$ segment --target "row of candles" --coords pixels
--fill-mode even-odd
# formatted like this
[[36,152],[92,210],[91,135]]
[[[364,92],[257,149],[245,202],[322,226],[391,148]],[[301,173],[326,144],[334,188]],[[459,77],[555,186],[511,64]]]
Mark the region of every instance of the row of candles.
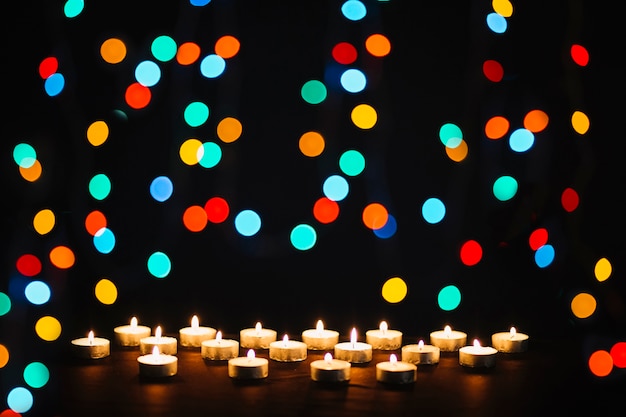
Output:
[[[269,359],[281,362],[294,362],[306,360],[308,351],[328,351],[322,359],[310,363],[311,380],[323,382],[349,382],[351,365],[369,363],[372,359],[373,349],[389,351],[401,349],[401,360],[392,352],[388,361],[376,363],[376,379],[384,383],[410,383],[415,381],[419,364],[431,365],[439,363],[440,352],[458,352],[460,365],[472,368],[490,368],[495,366],[497,353],[519,353],[527,351],[529,336],[519,332],[513,327],[507,332],[494,333],[491,338],[492,346],[481,346],[478,339],[468,346],[466,333],[447,326],[442,330],[430,332],[430,345],[421,340],[416,344],[402,345],[402,331],[390,329],[385,321],[381,322],[379,328],[366,331],[366,342],[358,342],[356,329],[352,329],[350,341],[339,342],[339,332],[325,328],[320,319],[315,328],[302,331],[302,341],[290,340],[287,335],[277,341],[277,331],[262,326],[259,321],[254,328],[241,329],[239,340],[221,338],[223,333],[211,327],[200,326],[197,316],[193,316],[190,326],[179,329],[179,339],[163,335],[159,325],[152,336],[150,327],[139,324],[134,316],[128,325],[117,326],[114,330],[116,344],[126,347],[139,347],[141,355],[137,358],[140,375],[147,377],[167,377],[175,375],[178,370],[177,346],[200,348],[202,359],[214,361],[228,361],[228,375],[234,379],[260,379],[268,376],[268,359],[256,357],[255,350],[269,350]],[[96,336],[90,331],[88,337],[75,339],[71,342],[76,355],[82,358],[96,359],[110,356],[110,340]],[[240,347],[248,349],[246,356],[239,356]]]

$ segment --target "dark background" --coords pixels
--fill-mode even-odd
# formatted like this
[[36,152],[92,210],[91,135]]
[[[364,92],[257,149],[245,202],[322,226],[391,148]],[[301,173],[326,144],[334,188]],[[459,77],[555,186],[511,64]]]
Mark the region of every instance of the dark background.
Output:
[[[624,70],[618,64],[623,39],[617,16],[592,1],[515,2],[507,33],[496,35],[486,27],[485,18],[492,10],[490,1],[452,2],[368,1],[368,16],[361,22],[349,22],[340,15],[340,2],[215,1],[200,9],[183,2],[90,2],[76,19],[64,19],[61,1],[37,5],[15,4],[16,11],[4,26],[3,97],[0,176],[3,186],[1,290],[12,297],[12,311],[0,319],[3,343],[20,352],[7,367],[7,375],[17,374],[10,364],[53,355],[64,344],[93,328],[98,334],[111,336],[113,327],[127,322],[134,314],[147,326],[161,325],[172,335],[198,313],[202,323],[232,333],[261,321],[266,327],[297,335],[320,319],[346,336],[354,325],[362,334],[383,319],[409,336],[422,337],[448,323],[482,339],[513,325],[535,338],[576,337],[583,351],[605,348],[624,338],[625,310],[623,215]],[[197,64],[183,69],[174,62],[162,64],[162,78],[147,109],[132,110],[123,102],[123,91],[133,80],[134,65],[150,57],[149,44],[159,34],[168,34],[180,43],[193,39],[207,55],[221,35],[232,34],[242,42],[239,54],[228,60],[224,76],[211,81],[201,76]],[[366,172],[349,180],[350,190],[336,222],[317,225],[311,211],[326,176],[338,172],[338,154],[353,147],[366,156]],[[185,166],[178,157],[180,142],[193,135],[217,141],[214,126],[225,116],[235,116],[243,123],[243,137],[224,149],[223,161],[213,169]],[[499,113],[511,120],[511,130],[522,125],[523,116],[535,107],[545,111],[551,120],[528,153],[512,154],[505,139],[491,142],[483,136],[484,123]],[[367,91],[356,95],[341,92],[333,81],[332,45],[347,40],[359,48],[358,66],[370,77]],[[45,266],[39,278],[51,284],[52,300],[43,306],[31,306],[18,292],[30,281],[16,273],[15,261],[23,253],[37,254]],[[225,222],[194,234],[184,228],[181,218],[185,207],[203,203],[216,194],[227,199],[232,213]],[[381,240],[361,224],[361,211],[369,202],[382,202],[399,223],[396,235]],[[118,242],[112,254],[98,254],[83,223],[91,210],[103,211]],[[32,144],[45,170],[40,180],[31,184],[21,179],[11,155],[20,141]],[[449,160],[438,137],[439,127],[448,121],[461,126],[470,154],[461,164]],[[46,56],[56,56],[67,84],[58,97],[47,97],[36,68]],[[538,227],[546,227],[557,256],[544,270],[535,265],[527,237]],[[314,225],[319,235],[315,248],[301,253],[289,245],[289,230],[301,221]],[[239,237],[233,226],[234,214],[249,207],[261,213],[262,230],[254,237]],[[114,67],[99,59],[99,44],[113,36],[123,37],[129,49],[125,61]],[[58,317],[64,327],[61,338],[55,343],[42,342],[32,331],[34,321],[47,314]],[[327,148],[319,158],[307,159],[299,153],[296,140],[309,129],[325,135]],[[181,109],[191,100],[203,100],[212,110],[208,122],[195,130],[184,125]],[[360,102],[370,103],[380,115],[376,127],[362,132],[349,121],[349,111]],[[329,87],[329,98],[319,106],[306,105],[299,96],[300,86],[309,79],[322,79]],[[517,195],[509,202],[497,202],[490,193],[493,180],[504,173],[516,177],[520,185]],[[572,297],[583,290],[592,293],[599,305],[593,317],[579,321],[569,311]],[[408,285],[408,296],[399,304],[387,304],[380,295],[381,285],[392,276],[401,276]],[[171,257],[174,269],[166,279],[154,279],[146,269],[147,256],[160,249]],[[379,60],[368,57],[362,45],[367,35],[378,32],[391,39],[392,54]],[[65,243],[76,253],[76,264],[69,271],[58,271],[46,258],[50,248]],[[421,217],[421,204],[430,196],[440,197],[448,209],[444,221],[430,226]],[[151,179],[166,174],[174,181],[174,195],[166,203],[156,203],[147,192]],[[112,179],[112,193],[105,201],[94,201],[87,192],[88,179],[102,171]],[[45,206],[57,213],[57,226],[48,236],[38,236],[32,229],[32,216]],[[115,283],[120,294],[114,305],[104,306],[94,298],[93,285],[105,276]],[[481,263],[465,267],[457,256],[462,242],[476,238],[485,250]],[[437,293],[448,284],[458,285],[463,297],[460,307],[448,313],[437,306]],[[86,140],[87,125],[102,118],[112,131],[105,145],[94,149]],[[486,59],[497,59],[506,70],[503,82],[486,81],[480,68]],[[559,195],[568,186],[580,193],[580,206],[571,214],[562,209]],[[588,48],[591,58],[588,67],[578,67],[569,58],[569,47],[576,42]],[[610,280],[599,284],[592,273],[596,260],[608,257],[614,270]],[[586,135],[574,133],[569,120],[574,110],[584,111],[592,122]]]

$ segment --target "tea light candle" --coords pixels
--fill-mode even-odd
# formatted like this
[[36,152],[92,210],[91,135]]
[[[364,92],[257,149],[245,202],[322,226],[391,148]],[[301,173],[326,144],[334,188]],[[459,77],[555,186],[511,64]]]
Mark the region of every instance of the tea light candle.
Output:
[[509,353],[519,353],[527,350],[529,336],[523,333],[517,332],[515,327],[511,327],[510,332],[504,332],[494,333],[492,336],[492,346],[500,352]]
[[254,328],[244,329],[240,331],[240,343],[242,348],[263,349],[269,349],[270,343],[276,341],[277,335],[276,330],[262,328],[261,322],[257,322]]
[[465,346],[459,349],[459,363],[464,366],[468,367],[477,368],[481,367],[488,368],[495,367],[497,350],[492,347],[482,347],[479,342],[476,338],[472,346]]
[[403,345],[401,355],[402,361],[418,365],[419,364],[438,364],[440,357],[440,348],[433,345],[425,345],[422,339],[417,344]]
[[378,329],[374,329],[366,331],[366,342],[371,345],[373,349],[386,350],[395,350],[401,348],[402,338],[402,331],[388,329],[388,325],[386,321],[381,321]]
[[76,356],[89,359],[97,359],[106,357],[110,355],[110,342],[107,338],[94,337],[94,332],[90,330],[88,337],[75,339],[71,341]]
[[293,362],[305,360],[307,357],[307,347],[306,343],[299,341],[289,340],[287,335],[284,335],[283,340],[270,343],[269,354],[270,359],[283,362]]
[[307,329],[302,332],[302,341],[307,344],[308,349],[313,350],[324,350],[333,349],[339,340],[339,332],[332,330],[325,329],[322,320],[318,320],[315,329]]
[[160,353],[159,348],[156,344],[150,354],[139,356],[137,359],[139,366],[139,372],[141,376],[153,378],[169,377],[177,374],[178,360],[176,356],[164,354]]
[[204,340],[201,345],[201,356],[206,359],[211,360],[228,360],[237,357],[239,353],[239,342],[231,339],[222,339],[222,335],[221,331],[217,331],[215,339]]
[[179,337],[181,346],[188,347],[201,347],[202,341],[215,338],[217,330],[213,328],[204,326],[199,326],[199,319],[195,314],[191,320],[191,326],[182,328],[179,331]]
[[323,360],[314,360],[310,365],[311,378],[313,381],[324,382],[344,382],[350,380],[350,374],[351,366],[350,362],[342,360],[334,359],[328,351],[325,355]]
[[443,331],[435,331],[430,334],[430,338],[431,344],[440,348],[440,351],[447,352],[453,352],[457,351],[467,343],[467,334],[460,331],[452,330],[450,326],[446,325]]
[[162,354],[169,355],[177,355],[177,339],[173,337],[163,336],[162,335],[161,327],[158,325],[155,331],[155,336],[150,336],[140,339],[140,352],[143,354],[147,354],[153,351],[154,346],[158,346],[159,350]]
[[151,329],[148,326],[138,325],[138,321],[136,317],[132,317],[129,325],[125,325],[119,326],[114,328],[115,339],[117,344],[121,346],[139,346],[142,338],[150,336]]
[[376,378],[379,382],[391,384],[404,384],[416,382],[417,373],[417,369],[416,365],[402,361],[398,362],[396,354],[391,354],[388,362],[381,362],[376,364]]
[[256,357],[254,349],[249,349],[246,357],[237,357],[228,360],[228,376],[235,379],[260,379],[268,377],[268,359]]
[[336,344],[334,348],[334,356],[338,359],[344,360],[353,363],[363,363],[370,362],[372,358],[372,346],[367,343],[357,341],[356,330],[354,327],[351,333],[351,342],[344,342]]

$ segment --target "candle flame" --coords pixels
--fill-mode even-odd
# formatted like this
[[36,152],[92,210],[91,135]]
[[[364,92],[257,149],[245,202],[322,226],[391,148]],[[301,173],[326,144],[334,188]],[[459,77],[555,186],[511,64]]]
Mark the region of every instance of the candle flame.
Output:
[[391,354],[389,360],[392,365],[396,365],[397,363],[397,356],[395,354]]
[[331,353],[329,352],[327,352],[324,356],[324,360],[328,363],[330,363],[331,362],[333,358]]
[[451,333],[452,331],[450,326],[448,325],[446,325],[444,329],[444,333],[446,337],[450,338],[451,337]]
[[191,320],[191,327],[194,329],[198,329],[199,327],[199,320],[197,316],[195,315],[194,315]]
[[388,329],[388,325],[386,321],[381,321],[379,326],[379,330],[384,333],[386,333]]
[[473,346],[476,347],[480,347],[481,345],[478,339],[474,339]]
[[323,320],[318,320],[316,325],[316,329],[318,333],[324,330],[324,325],[322,321]]
[[222,333],[221,331],[217,331],[215,339],[219,342],[222,340]]
[[94,339],[94,332],[92,331],[91,330],[88,334],[88,340],[90,345],[93,345]]
[[161,337],[162,333],[161,327],[159,326],[158,325],[155,331],[155,335],[158,340]]
[[257,334],[261,332],[262,326],[260,322],[257,322],[255,326],[255,329]]
[[355,345],[357,341],[357,337],[356,328],[353,328],[351,332],[351,338],[350,340],[353,346]]
[[138,319],[136,317],[132,317],[130,323],[130,325],[133,329],[137,327],[138,325]]
[[283,346],[286,347],[287,347],[287,343],[289,339],[286,333],[283,338]]
[[152,350],[152,355],[154,356],[158,356],[160,355],[160,351],[157,345],[155,345]]
[[249,349],[247,353],[247,357],[248,359],[252,359],[255,358],[255,351],[253,349]]
[[420,340],[418,343],[418,348],[419,350],[423,350],[424,344],[423,340]]
[[515,327],[511,327],[510,332],[510,336],[512,340],[516,335],[516,329]]

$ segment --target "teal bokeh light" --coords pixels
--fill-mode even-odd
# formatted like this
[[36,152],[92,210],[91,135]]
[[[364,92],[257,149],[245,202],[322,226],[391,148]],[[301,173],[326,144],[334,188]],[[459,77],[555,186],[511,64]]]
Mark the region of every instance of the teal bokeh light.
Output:
[[290,240],[292,244],[296,249],[303,250],[308,250],[312,248],[315,244],[317,239],[317,235],[315,230],[312,226],[305,224],[300,224],[293,228],[290,235]]
[[171,37],[166,35],[162,35],[154,39],[151,45],[151,51],[155,59],[156,59],[162,62],[167,62],[171,60],[176,56],[177,50],[177,45],[175,41]]
[[199,165],[205,168],[211,168],[216,166],[220,161],[222,157],[222,150],[220,146],[216,143],[212,142],[206,142],[202,144],[202,155],[199,161]]
[[17,165],[23,168],[28,168],[32,167],[35,163],[37,158],[37,154],[34,148],[30,144],[24,143],[20,143],[15,146],[13,152],[13,158]]
[[460,305],[461,299],[461,292],[456,286],[452,285],[448,285],[440,290],[438,297],[438,304],[441,309],[445,311],[450,311],[456,309]]
[[114,249],[116,241],[114,233],[108,228],[102,227],[93,237],[93,243],[97,251],[103,254],[108,254]]
[[43,363],[39,362],[32,362],[26,366],[24,370],[23,375],[25,381],[30,387],[35,388],[40,388],[46,385],[49,381],[50,373],[47,367]]
[[84,7],[84,0],[67,0],[64,5],[64,13],[67,18],[73,18],[79,15],[83,11]]
[[365,159],[363,155],[358,151],[354,150],[348,150],[341,155],[339,161],[339,166],[343,173],[349,176],[356,176],[362,173],[365,167]]
[[184,119],[187,124],[192,127],[196,127],[200,126],[205,123],[208,119],[209,115],[209,109],[207,105],[201,102],[192,102],[185,108],[184,113]]
[[501,201],[507,201],[511,199],[516,195],[518,188],[518,183],[513,177],[509,176],[501,176],[494,182],[493,187],[493,193],[496,198]]
[[6,294],[2,292],[0,292],[0,316],[2,316],[8,313],[11,309],[11,301],[10,297]]
[[446,147],[451,148],[456,148],[462,143],[463,139],[463,135],[460,127],[455,124],[451,123],[446,123],[441,126],[439,133],[440,140]]
[[301,89],[301,96],[303,100],[310,104],[318,104],[322,102],[326,99],[327,95],[327,89],[325,85],[321,82],[317,80],[310,80],[305,83]]
[[168,276],[171,271],[171,262],[168,256],[164,252],[157,251],[149,256],[147,264],[148,270],[154,277],[159,278],[164,278]]
[[97,200],[104,200],[109,194],[111,190],[111,183],[108,177],[104,174],[97,174],[93,176],[89,183],[89,191],[92,197]]

